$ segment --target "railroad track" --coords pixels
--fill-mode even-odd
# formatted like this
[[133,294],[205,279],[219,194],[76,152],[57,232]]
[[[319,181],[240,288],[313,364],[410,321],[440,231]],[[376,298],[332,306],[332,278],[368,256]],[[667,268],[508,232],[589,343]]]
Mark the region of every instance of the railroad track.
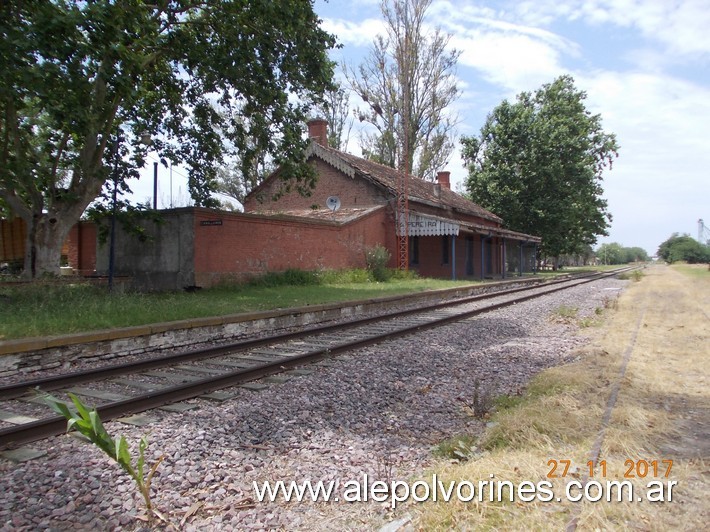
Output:
[[[103,420],[109,420],[203,396],[220,389],[242,384],[359,348],[440,326],[627,271],[633,268],[622,268],[612,271],[553,281],[533,287],[525,287],[478,295],[407,310],[289,333],[171,355],[0,386],[0,421],[9,426],[0,429],[0,448],[10,447],[62,433],[66,430],[66,419],[58,416],[36,420],[25,414],[29,402],[37,402],[37,390],[71,392],[91,402],[105,401],[96,407]],[[100,385],[102,389],[82,386],[87,384]],[[478,305],[485,300],[495,300],[489,304]]]

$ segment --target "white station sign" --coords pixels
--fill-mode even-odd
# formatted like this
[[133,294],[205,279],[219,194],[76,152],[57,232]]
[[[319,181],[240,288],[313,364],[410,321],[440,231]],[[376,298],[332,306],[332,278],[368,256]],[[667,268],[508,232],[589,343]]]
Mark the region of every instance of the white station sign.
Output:
[[[432,236],[455,235],[459,235],[459,224],[448,220],[421,215],[413,213],[409,213],[408,220],[408,236]],[[399,234],[402,235],[402,228],[400,224],[399,230]]]

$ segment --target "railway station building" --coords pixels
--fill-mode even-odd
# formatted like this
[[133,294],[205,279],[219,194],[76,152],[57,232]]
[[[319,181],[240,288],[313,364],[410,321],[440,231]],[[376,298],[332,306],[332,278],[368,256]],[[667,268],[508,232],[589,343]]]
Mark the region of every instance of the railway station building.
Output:
[[[451,190],[450,172],[439,172],[436,184],[412,176],[408,177],[408,197],[409,205],[407,233],[409,237],[409,267],[423,276],[457,279],[499,277],[533,271],[539,237],[507,230],[502,227],[503,219]],[[327,121],[311,120],[308,124],[311,145],[308,152],[309,161],[317,168],[318,181],[308,198],[296,192],[283,194],[284,183],[288,183],[288,177],[276,172],[249,194],[245,202],[245,211],[267,217],[291,216],[303,219],[329,220],[334,223],[355,223],[367,217],[372,231],[377,235],[376,242],[386,247],[392,255],[390,266],[396,267],[397,239],[402,227],[397,227],[396,214],[397,185],[400,173],[395,169],[328,147],[327,142]],[[339,207],[332,211],[328,205],[329,198]],[[362,259],[351,265],[362,266]],[[362,256],[364,249],[356,249]]]
[[[316,184],[307,196],[302,195],[280,168],[247,196],[242,213],[194,207],[160,211],[162,223],[144,222],[148,239],[141,241],[116,226],[114,275],[135,288],[146,290],[166,290],[197,286],[206,287],[225,281],[240,281],[266,273],[294,268],[308,270],[364,268],[366,250],[379,245],[386,247],[391,255],[390,267],[396,267],[399,228],[396,219],[397,184],[400,174],[396,170],[327,146],[327,121],[314,119],[307,124],[311,143],[306,156],[319,175]],[[408,185],[409,210],[407,224],[409,239],[409,268],[423,276],[456,279],[500,278],[534,271],[538,237],[504,229],[502,218],[451,190],[449,172],[440,172],[436,183],[409,176]],[[84,226],[75,229],[70,236],[69,264],[84,274],[91,271],[90,259],[94,259],[96,275],[108,275],[109,242],[99,243],[92,228]]]

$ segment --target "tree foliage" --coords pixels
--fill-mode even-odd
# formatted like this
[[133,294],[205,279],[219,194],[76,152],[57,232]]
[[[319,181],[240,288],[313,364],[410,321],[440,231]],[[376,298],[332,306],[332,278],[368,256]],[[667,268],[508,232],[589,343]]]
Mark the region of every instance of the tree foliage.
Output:
[[601,184],[603,172],[619,153],[615,135],[603,132],[600,115],[593,115],[584,107],[585,93],[576,89],[572,76],[561,76],[552,83],[544,85],[534,93],[522,92],[514,102],[503,101],[488,117],[478,137],[462,138],[462,153],[469,172],[467,188],[472,200],[502,217],[509,228],[542,237],[541,254],[550,257],[556,257],[594,243],[597,235],[605,235],[611,219]]
[[65,0],[39,1],[11,0],[0,3],[0,63],[4,67],[0,82],[0,198],[28,223],[26,273],[35,276],[58,268],[59,249],[69,229],[112,177],[124,191],[126,179],[142,166],[147,148],[139,143],[142,132],[149,132],[160,155],[189,169],[189,189],[197,205],[210,205],[218,165],[229,151],[236,153],[246,176],[266,151],[296,179],[308,185],[315,178],[312,169],[301,161],[306,144],[300,136],[310,103],[332,85],[332,66],[326,52],[335,45],[333,37],[322,30],[310,2],[287,0],[280,2],[163,0],[151,3],[135,0],[76,2]]
[[674,233],[658,247],[657,255],[665,261],[669,263],[680,261],[684,261],[690,263],[710,263],[710,246],[704,245],[695,240],[687,234],[680,235],[679,233]]
[[433,180],[436,172],[445,166],[453,150],[453,132],[457,119],[449,107],[459,96],[455,74],[456,65],[460,52],[448,49],[450,37],[439,30],[427,30],[424,18],[432,0],[383,0],[381,4],[387,35],[377,35],[369,55],[357,70],[347,70],[347,78],[353,90],[368,106],[358,110],[360,120],[371,124],[377,131],[363,134],[362,149],[368,158],[395,168],[406,168],[421,178]]
[[645,262],[651,259],[643,248],[637,247],[625,247],[617,242],[603,244],[597,249],[596,254],[597,259],[600,263],[613,265],[620,264],[625,264],[633,262]]

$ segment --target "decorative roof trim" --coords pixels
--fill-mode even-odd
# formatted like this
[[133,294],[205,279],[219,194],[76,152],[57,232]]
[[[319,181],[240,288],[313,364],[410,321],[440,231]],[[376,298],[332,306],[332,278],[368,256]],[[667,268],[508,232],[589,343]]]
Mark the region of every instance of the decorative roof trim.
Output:
[[341,172],[354,179],[356,174],[356,170],[354,167],[331,151],[325,150],[319,143],[312,141],[310,145],[307,149],[305,153],[307,159],[314,155]]

